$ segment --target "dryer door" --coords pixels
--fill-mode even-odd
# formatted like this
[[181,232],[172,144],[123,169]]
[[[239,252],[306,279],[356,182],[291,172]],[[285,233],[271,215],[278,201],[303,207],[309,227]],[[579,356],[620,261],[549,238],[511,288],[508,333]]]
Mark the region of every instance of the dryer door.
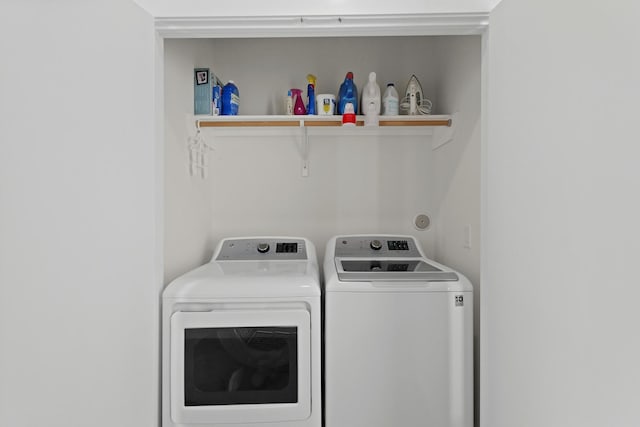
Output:
[[310,314],[304,310],[230,310],[203,312],[175,312],[171,318],[171,417],[175,423],[227,423],[274,422],[307,419],[310,415],[311,402],[310,389]]

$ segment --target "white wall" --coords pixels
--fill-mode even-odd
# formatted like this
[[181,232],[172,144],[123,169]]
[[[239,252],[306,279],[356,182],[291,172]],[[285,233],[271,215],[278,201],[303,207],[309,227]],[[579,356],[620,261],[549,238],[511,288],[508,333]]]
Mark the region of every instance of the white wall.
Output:
[[[481,36],[437,37],[435,61],[439,78],[436,87],[436,97],[439,110],[456,113],[454,143],[444,145],[435,151],[437,222],[436,220],[437,233],[435,255],[442,262],[466,272],[473,283],[478,285],[480,277],[480,170],[481,62]],[[466,247],[465,230],[466,225],[470,226],[470,247]]]
[[[435,221],[436,230],[435,255],[437,260],[462,272],[470,279],[474,287],[474,331],[476,419],[478,420],[480,307],[481,284],[480,280],[481,238],[480,232],[481,122],[481,36],[438,37],[436,45],[436,62],[438,69],[437,99],[440,110],[455,113],[455,131],[454,142],[436,149],[434,163],[436,181],[434,203],[438,208]],[[466,236],[466,227],[469,227],[469,242]]]
[[57,2],[1,2],[0,57],[0,327],[0,424],[4,426],[157,426],[158,403],[158,265],[156,219],[159,184],[155,181],[154,100],[154,39],[150,17],[130,1],[88,2],[70,0]]
[[637,53],[639,4],[632,2],[543,1],[503,2],[492,12],[489,43],[488,134],[486,156],[486,209],[483,256],[483,426],[640,426],[637,404],[640,400],[640,341],[637,334],[640,321],[638,276],[640,200],[638,196],[640,146],[637,134],[640,63]]
[[186,118],[193,116],[193,68],[210,67],[213,62],[213,56],[210,40],[192,40],[188,43],[171,40],[165,40],[164,67],[165,79],[164,83],[165,105],[164,123],[165,127],[164,198],[164,233],[165,237],[164,254],[164,266],[165,276],[173,278],[179,274],[203,264],[210,258],[212,248],[215,243],[207,231],[211,228],[212,208],[210,192],[211,179],[204,180],[190,177],[189,164],[188,137],[194,135],[193,128],[186,125],[194,126],[195,121]]
[[[186,140],[191,130],[185,126],[185,116],[193,111],[192,73],[194,64],[211,66],[223,80],[233,79],[240,88],[241,114],[282,113],[283,98],[289,87],[305,87],[306,73],[313,72],[318,76],[318,92],[336,93],[346,71],[352,70],[360,90],[370,70],[378,71],[379,82],[394,81],[402,93],[412,70],[416,70],[427,95],[435,99],[435,64],[433,60],[434,38],[362,38],[340,39],[341,49],[335,50],[336,39],[265,39],[209,40],[212,55],[201,51],[203,40],[166,40],[167,86],[181,87],[181,93],[168,89],[167,110],[171,130],[167,130],[166,243],[165,282],[209,258],[215,245],[221,238],[236,235],[299,235],[312,238],[322,257],[325,241],[337,233],[380,232],[415,234],[421,241],[430,255],[434,253],[434,227],[425,231],[415,230],[412,219],[419,213],[436,214],[432,199],[434,188],[434,156],[428,136],[356,137],[310,136],[310,177],[301,177],[300,139],[297,132],[287,135],[257,129],[240,132],[240,136],[217,137],[211,130],[203,130],[203,135],[215,150],[209,154],[209,176],[205,182],[188,176]],[[202,227],[204,216],[209,216],[209,227]]]
[[190,16],[197,17],[220,16],[259,16],[308,15],[349,14],[393,14],[438,13],[483,12],[490,11],[496,0],[406,0],[391,2],[378,2],[367,0],[347,0],[305,1],[273,0],[268,2],[257,0],[220,3],[207,0],[134,0],[155,17],[181,17]]

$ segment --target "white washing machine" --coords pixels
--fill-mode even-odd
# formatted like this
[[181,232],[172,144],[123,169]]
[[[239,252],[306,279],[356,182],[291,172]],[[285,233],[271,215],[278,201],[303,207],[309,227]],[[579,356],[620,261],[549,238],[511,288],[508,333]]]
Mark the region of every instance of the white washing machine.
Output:
[[462,274],[426,258],[417,241],[412,236],[368,235],[353,235],[333,237],[327,245],[324,264],[325,286],[325,427],[377,427],[401,426],[473,427],[473,295],[471,283]]
[[218,246],[210,262],[174,280],[163,292],[162,325],[162,426],[221,427],[321,427],[321,309],[317,259],[314,246],[309,240],[298,238],[258,238],[226,238]]

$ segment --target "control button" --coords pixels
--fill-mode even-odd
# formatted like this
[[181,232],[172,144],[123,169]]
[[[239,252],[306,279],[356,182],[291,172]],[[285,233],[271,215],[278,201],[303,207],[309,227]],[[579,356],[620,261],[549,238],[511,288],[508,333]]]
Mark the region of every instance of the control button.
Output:
[[258,252],[263,253],[265,253],[269,251],[270,247],[268,243],[259,243],[257,246],[257,248]]
[[371,249],[376,250],[376,251],[381,249],[382,247],[382,243],[378,240],[372,240],[370,244]]

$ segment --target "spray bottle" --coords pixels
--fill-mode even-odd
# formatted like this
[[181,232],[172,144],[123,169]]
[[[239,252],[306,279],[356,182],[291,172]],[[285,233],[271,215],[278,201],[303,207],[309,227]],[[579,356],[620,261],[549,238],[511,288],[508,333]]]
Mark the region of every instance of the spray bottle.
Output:
[[308,74],[307,77],[308,84],[307,89],[308,100],[307,109],[307,115],[316,115],[316,103],[315,92],[316,78],[313,74]]

